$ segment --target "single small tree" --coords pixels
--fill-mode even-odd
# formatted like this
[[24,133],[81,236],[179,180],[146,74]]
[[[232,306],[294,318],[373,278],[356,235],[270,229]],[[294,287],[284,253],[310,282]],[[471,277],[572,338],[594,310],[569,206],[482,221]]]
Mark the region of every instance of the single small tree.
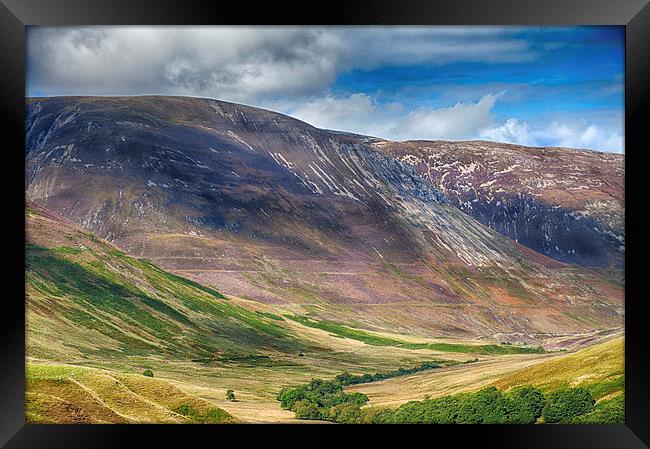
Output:
[[153,371],[149,369],[148,369],[143,372],[144,377],[145,376],[150,377],[154,377]]
[[230,389],[229,388],[226,392],[226,397],[228,401],[235,402],[236,400],[236,396],[235,398],[234,390]]

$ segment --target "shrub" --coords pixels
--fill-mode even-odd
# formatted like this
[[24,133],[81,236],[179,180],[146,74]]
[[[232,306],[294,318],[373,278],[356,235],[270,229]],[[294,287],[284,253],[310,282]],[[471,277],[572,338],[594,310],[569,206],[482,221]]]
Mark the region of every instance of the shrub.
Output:
[[[420,401],[412,401],[394,410],[382,410],[374,412],[372,417],[365,417],[363,422],[386,423],[393,423],[397,424],[408,423],[443,424],[466,423],[481,423],[485,424],[508,423],[520,423],[525,424],[534,423],[541,414],[544,398],[543,394],[537,389],[530,387],[520,387],[507,394],[503,394],[493,387],[488,387],[474,393],[465,393],[433,399],[427,399]],[[367,410],[362,409],[365,413],[370,414]]]
[[567,421],[570,423],[593,424],[601,424],[624,423],[625,419],[624,394],[611,399],[599,402],[595,407],[593,411],[585,414],[576,416]]
[[149,369],[148,369],[143,372],[144,377],[145,376],[150,377],[154,377],[153,371]]
[[295,403],[293,410],[297,419],[321,419],[322,415],[321,411],[317,405],[309,401],[302,400]]
[[458,423],[478,424],[482,423],[487,424],[506,423],[505,402],[503,396],[495,387],[489,387],[463,399],[459,412],[458,419]]
[[545,398],[541,391],[530,386],[524,386],[513,389],[510,393],[505,396],[506,422],[516,424],[531,424],[536,422],[538,418],[542,415],[542,411],[545,404]]
[[305,399],[305,392],[304,388],[297,387],[299,388],[286,388],[280,391],[277,398],[281,403],[281,407],[284,409],[292,409],[295,404],[299,401]]
[[534,424],[537,419],[529,406],[520,398],[507,396],[504,401],[504,413],[505,422],[511,424]]
[[536,388],[529,386],[521,386],[523,387],[518,387],[512,390],[511,395],[516,398],[519,398],[525,402],[532,412],[536,418],[540,417],[542,413],[545,403],[545,398],[542,392]]
[[[348,394],[343,392],[343,388],[340,382],[334,381],[313,380],[308,384],[299,387],[283,389],[276,398],[281,402],[281,408],[292,410],[296,413],[296,417],[304,419],[321,419],[321,417],[328,418],[330,409],[343,404],[347,404],[359,408],[367,402],[368,398],[365,394],[357,392]],[[346,420],[351,410],[345,409],[346,413]]]
[[461,395],[454,395],[430,400],[416,401],[412,401],[401,406],[395,410],[384,410],[376,416],[374,422],[381,423],[391,423],[395,424],[410,423],[443,424],[450,424],[458,422],[458,415],[462,404]]
[[354,392],[354,393],[347,394],[343,394],[345,399],[345,403],[350,403],[360,407],[361,406],[362,406],[368,402],[368,396],[363,393],[358,392]]
[[339,404],[330,408],[327,413],[327,419],[339,423],[358,424],[364,422],[364,414],[359,405],[351,402]]
[[335,377],[335,380],[343,385],[347,385],[351,384],[353,380],[357,377],[351,374],[346,371],[346,372],[340,374]]
[[389,424],[392,416],[393,410],[384,408],[370,408],[364,410],[363,423],[382,424]]
[[594,410],[594,400],[589,391],[584,388],[574,388],[561,390],[552,395],[543,409],[543,413],[544,421],[548,423],[557,423],[567,421],[576,416],[588,413]]

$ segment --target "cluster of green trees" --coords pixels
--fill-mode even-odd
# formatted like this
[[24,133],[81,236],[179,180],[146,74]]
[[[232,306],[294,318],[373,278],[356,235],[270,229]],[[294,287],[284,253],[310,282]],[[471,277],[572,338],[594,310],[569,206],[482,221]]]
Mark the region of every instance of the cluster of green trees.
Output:
[[551,395],[545,407],[543,412],[544,421],[548,423],[565,423],[571,420],[575,417],[589,413],[593,411],[595,407],[595,402],[590,392],[583,388],[568,389],[561,390]]
[[624,395],[622,394],[611,399],[603,400],[596,404],[593,411],[583,414],[575,416],[565,421],[569,423],[588,424],[598,424],[621,423],[625,423],[625,418]]
[[325,420],[341,423],[370,423],[393,424],[418,423],[427,424],[531,424],[541,420],[546,423],[592,422],[592,417],[598,418],[598,422],[615,422],[606,419],[618,419],[623,410],[622,401],[614,401],[601,410],[595,407],[595,402],[589,391],[583,388],[568,388],[546,395],[533,386],[522,386],[503,393],[492,386],[473,393],[463,393],[439,398],[408,402],[396,409],[362,408],[368,401],[367,396],[359,392],[348,394],[343,392],[343,383],[350,378],[341,375],[334,381],[315,380],[304,386],[282,390],[278,397],[282,407],[296,412],[296,418]]
[[365,383],[369,383],[391,378],[412,374],[423,371],[438,368],[444,366],[448,366],[459,363],[458,362],[442,361],[426,361],[420,365],[412,368],[399,368],[398,370],[382,373],[381,372],[373,374],[353,375],[346,372],[338,375],[335,379],[344,386],[351,385],[355,385]]
[[388,410],[380,412],[375,416],[373,422],[382,423],[416,423],[439,424],[528,424],[535,423],[542,414],[545,406],[545,398],[541,391],[529,386],[514,388],[511,392],[503,393],[491,386],[474,393],[468,393],[420,401],[413,401],[403,405],[395,410]]
[[282,390],[277,397],[281,404],[282,408],[294,411],[297,418],[304,419],[329,419],[329,409],[345,404],[349,404],[359,410],[368,401],[368,397],[364,394],[360,393],[344,393],[342,384],[337,381],[312,380],[309,384],[293,388],[287,388]]

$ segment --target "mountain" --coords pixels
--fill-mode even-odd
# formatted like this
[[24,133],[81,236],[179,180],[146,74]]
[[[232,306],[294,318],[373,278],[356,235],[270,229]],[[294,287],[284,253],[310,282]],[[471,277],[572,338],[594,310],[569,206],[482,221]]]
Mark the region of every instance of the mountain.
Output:
[[105,238],[132,256],[143,257],[168,270],[234,295],[314,318],[342,323],[369,330],[429,337],[478,338],[517,343],[538,343],[563,336],[619,327],[623,320],[623,288],[619,271],[590,270],[558,262],[505,237],[455,207],[453,196],[423,178],[412,164],[377,149],[377,143],[368,138],[321,130],[287,116],[256,108],[212,100],[181,97],[62,97],[27,100],[26,198]]
[[624,155],[563,148],[537,148],[483,141],[458,142],[430,141],[392,142],[374,138],[370,144],[381,153],[390,155],[411,166],[459,208],[487,226],[536,251],[558,260],[570,263],[596,267],[622,267],[624,263],[625,235],[624,224]]

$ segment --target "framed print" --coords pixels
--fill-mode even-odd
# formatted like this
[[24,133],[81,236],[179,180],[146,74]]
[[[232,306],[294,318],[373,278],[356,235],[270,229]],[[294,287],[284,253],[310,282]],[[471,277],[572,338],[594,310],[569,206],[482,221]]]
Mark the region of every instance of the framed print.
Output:
[[140,437],[150,444],[182,444],[198,435],[214,442],[226,437],[247,438],[251,426],[272,438],[371,438],[399,431],[441,435],[472,447],[646,447],[650,440],[643,302],[643,117],[647,110],[649,7],[645,1],[548,3],[524,2],[364,2],[299,13],[275,4],[260,7],[210,2],[51,2],[2,0],[1,13],[5,171],[6,300],[2,378],[2,443],[10,447],[113,447]]

